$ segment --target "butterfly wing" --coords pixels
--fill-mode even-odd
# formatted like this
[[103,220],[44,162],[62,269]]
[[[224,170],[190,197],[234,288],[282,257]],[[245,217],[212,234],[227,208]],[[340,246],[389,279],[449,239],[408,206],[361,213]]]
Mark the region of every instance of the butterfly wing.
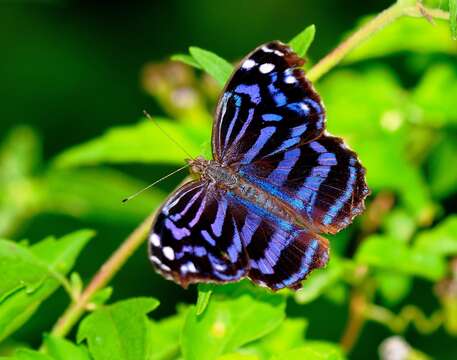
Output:
[[335,233],[346,226],[363,210],[365,198],[369,193],[365,180],[365,172],[355,153],[347,148],[341,139],[324,134],[325,124],[325,112],[319,97],[305,77],[303,70],[298,68],[304,63],[289,47],[278,42],[271,42],[256,49],[241,62],[225,89],[216,112],[217,118],[213,130],[213,150],[215,158],[237,170],[246,179],[271,194],[283,199],[293,207],[311,229],[316,232]]
[[328,244],[327,240],[312,232],[272,214],[268,214],[258,205],[250,203],[243,199],[238,197],[229,191],[227,197],[233,206],[236,221],[240,230],[240,237],[249,259],[247,276],[256,283],[274,290],[278,290],[286,287],[296,289],[301,288],[301,282],[313,269],[325,266],[328,260]]
[[314,269],[325,265],[328,258],[327,241],[321,237],[271,215],[265,216],[261,208],[254,208],[243,200],[235,197],[230,192],[224,193],[212,188],[210,184],[200,181],[193,181],[180,188],[166,201],[153,225],[149,238],[149,247],[150,259],[157,271],[167,278],[176,282],[185,287],[190,283],[205,282],[233,282],[247,276],[257,284],[276,290],[286,287],[298,289],[302,280]]
[[226,197],[211,185],[202,181],[193,181],[186,184],[175,192],[165,203],[153,224],[149,239],[149,249],[150,259],[156,270],[165,277],[174,281],[185,287],[190,283],[203,282],[225,282],[238,280],[247,273],[247,259],[244,247],[240,238],[240,232],[231,207]]
[[362,212],[364,207],[364,201],[369,192],[365,179],[365,170],[359,161],[356,154],[348,148],[340,138],[324,135],[310,142],[264,158],[253,163],[242,165],[239,170],[240,175],[260,188],[278,197],[290,205],[310,228],[319,233],[335,233],[350,224],[353,218]]
[[221,163],[228,164],[240,163],[244,164],[253,162],[268,155],[284,151],[301,143],[312,140],[320,136],[325,127],[325,113],[319,97],[305,77],[303,70],[299,68],[304,62],[288,46],[276,41],[260,46],[245,58],[232,76],[222,94],[216,112],[216,119],[213,129],[213,152],[215,159]]

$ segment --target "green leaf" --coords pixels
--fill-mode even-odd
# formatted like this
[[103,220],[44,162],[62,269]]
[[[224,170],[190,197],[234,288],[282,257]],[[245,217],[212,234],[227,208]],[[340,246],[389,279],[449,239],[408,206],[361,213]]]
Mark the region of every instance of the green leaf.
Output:
[[29,217],[37,211],[40,207],[40,189],[37,187],[32,178],[33,172],[39,164],[41,159],[41,145],[37,135],[31,128],[22,126],[14,128],[8,132],[0,147],[0,236],[8,236],[16,230],[23,220]]
[[88,350],[82,345],[76,345],[69,341],[68,340],[50,335],[45,335],[44,339],[44,343],[47,353],[55,360],[91,360]]
[[78,255],[93,236],[93,231],[81,230],[65,236],[60,239],[48,238],[30,247],[26,247],[7,240],[0,240],[0,341],[16,330],[32,316],[40,304],[58,288],[62,277],[70,271]]
[[448,165],[457,162],[457,137],[451,133],[446,133],[442,135],[441,140],[432,151],[428,163],[428,172],[431,184],[430,185],[432,193],[438,198],[442,199],[454,194],[457,192],[457,167]]
[[417,225],[413,218],[404,210],[399,208],[396,208],[387,215],[383,224],[383,227],[388,235],[397,239],[407,242],[409,241],[416,230]]
[[196,307],[196,316],[200,315],[204,312],[208,305],[212,294],[213,293],[214,285],[212,284],[199,284],[198,289],[198,297]]
[[190,53],[195,60],[201,67],[204,70],[216,80],[221,86],[225,85],[233,71],[234,67],[228,62],[226,60],[211,52],[197,47],[190,47],[189,50]]
[[325,290],[334,285],[342,276],[344,269],[343,264],[343,260],[333,256],[330,260],[328,266],[324,269],[320,269],[313,272],[303,283],[303,287],[294,293],[294,298],[297,303],[303,304],[312,302],[325,292]]
[[454,40],[457,40],[457,0],[449,0],[449,7],[450,25],[451,35]]
[[[319,84],[320,92],[327,105],[328,127],[330,132],[343,137],[348,144],[357,151],[363,164],[367,169],[367,181],[370,188],[375,191],[395,190],[401,197],[401,201],[417,220],[423,223],[431,222],[435,210],[427,184],[421,172],[420,165],[409,160],[414,155],[411,150],[411,144],[418,144],[409,122],[412,117],[408,94],[401,88],[396,78],[386,68],[376,68],[361,73],[345,70],[332,73]],[[357,112],[351,104],[356,104]],[[419,153],[424,154],[424,148]]]
[[247,350],[253,350],[261,355],[261,358],[265,359],[269,359],[272,355],[290,350],[291,349],[299,347],[305,344],[305,332],[309,323],[306,319],[296,318],[286,318],[279,327],[269,334],[265,336],[247,348]]
[[262,359],[257,356],[252,354],[236,353],[229,353],[231,354],[227,354],[217,357],[217,360],[260,360]]
[[457,215],[451,215],[432,229],[423,231],[419,233],[415,241],[414,246],[417,249],[425,253],[447,256],[453,256],[457,255]]
[[75,298],[79,297],[82,291],[84,286],[83,281],[78,273],[74,272],[70,274],[70,279],[69,279],[72,292]]
[[136,298],[119,302],[99,309],[85,318],[80,325],[77,336],[78,342],[85,340],[87,341],[90,352],[95,360],[148,360],[151,352],[149,340],[150,338],[149,329],[150,331],[149,321],[146,315],[157,307],[159,303],[157,300],[150,298]]
[[132,203],[121,204],[121,200],[127,196],[145,187],[146,183],[133,178],[116,170],[99,167],[95,168],[71,169],[60,169],[52,168],[46,175],[43,182],[43,190],[45,194],[45,207],[48,212],[68,215],[80,219],[109,224],[125,224],[133,226],[143,219],[156,207],[162,202],[166,195],[156,187],[145,192]]
[[177,315],[169,317],[159,321],[150,321],[150,336],[149,340],[150,344],[151,352],[149,360],[175,359],[180,352],[180,337],[185,319],[186,312],[183,312]]
[[284,320],[285,302],[283,297],[270,295],[263,292],[255,296],[247,294],[232,298],[218,298],[215,294],[204,313],[197,317],[195,306],[190,309],[187,316],[182,335],[182,348],[184,360],[197,360],[213,359],[222,354],[232,352],[241,346],[257,339],[267,334],[277,327]]
[[442,257],[432,253],[426,252],[418,248],[410,247],[402,241],[385,236],[379,235],[373,235],[365,239],[359,248],[356,255],[356,261],[359,263],[372,266],[379,268],[417,276],[432,280],[438,280],[446,273],[446,262]]
[[[457,69],[449,64],[440,64],[428,68],[425,74],[422,78],[418,86],[414,89],[413,96],[414,101],[420,108],[423,113],[421,122],[437,127],[449,124],[453,125],[457,124],[457,109],[455,105],[455,95],[457,92]],[[454,45],[457,49],[457,45],[454,41]]]
[[176,54],[171,56],[171,60],[176,61],[178,61],[198,69],[202,69],[202,68],[198,62],[191,56],[187,54]]
[[[421,53],[425,54],[438,53],[457,54],[457,48],[449,35],[449,29],[446,21],[438,20],[435,21],[435,26],[433,26],[422,18],[418,18],[402,17],[372,36],[370,40],[361,44],[348,54],[343,61],[349,63],[379,57],[388,56],[404,52],[411,52],[416,56]],[[364,18],[361,23],[365,23],[372,18]],[[362,25],[358,23],[357,28]]]
[[378,284],[380,293],[382,297],[388,305],[396,305],[406,297],[409,293],[412,287],[412,280],[410,276],[396,272],[386,270],[384,271],[380,271],[375,274],[376,279]]
[[19,349],[15,352],[14,357],[5,358],[1,358],[0,356],[0,359],[11,360],[57,360],[59,359],[54,359],[51,357],[47,355],[34,350],[26,349]]
[[[183,159],[188,156],[164,135],[160,129],[150,120],[146,120],[134,125],[116,127],[112,128],[103,135],[90,141],[73,147],[60,154],[55,160],[55,164],[59,167],[72,167],[86,165],[98,165],[102,163],[150,163],[183,164]],[[210,126],[204,127],[187,126],[186,124],[158,118],[155,119],[162,129],[193,156],[201,153],[200,145],[210,137]]]
[[339,346],[335,344],[327,342],[319,341],[309,341],[303,346],[299,347],[299,348],[284,352],[273,357],[272,360],[280,360],[284,359],[291,360],[301,360],[305,359],[322,360],[342,360],[346,359],[343,352]]
[[290,46],[300,57],[304,57],[313,41],[315,36],[315,25],[310,25],[288,42]]
[[104,304],[109,300],[111,296],[113,291],[112,287],[106,287],[99,290],[91,297],[90,301],[91,305],[95,305],[97,307]]

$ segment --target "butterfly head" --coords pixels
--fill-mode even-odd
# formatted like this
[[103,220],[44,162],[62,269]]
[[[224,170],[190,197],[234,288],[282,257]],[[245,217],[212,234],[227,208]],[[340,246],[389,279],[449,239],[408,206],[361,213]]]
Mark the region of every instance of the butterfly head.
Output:
[[204,158],[205,157],[199,156],[193,159],[186,159],[186,161],[189,165],[191,173],[197,175],[201,176],[205,174],[207,169],[209,165],[209,161]]

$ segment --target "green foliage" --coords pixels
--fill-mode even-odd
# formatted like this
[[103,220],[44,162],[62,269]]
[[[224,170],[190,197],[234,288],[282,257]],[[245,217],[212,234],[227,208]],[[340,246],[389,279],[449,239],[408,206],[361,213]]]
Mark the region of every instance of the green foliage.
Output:
[[29,247],[6,240],[0,240],[0,272],[1,276],[0,297],[0,340],[4,339],[25,323],[35,312],[41,303],[62,285],[66,281],[64,277],[74,265],[77,257],[94,234],[91,230],[81,230],[57,239],[50,237]]
[[80,326],[77,337],[79,342],[86,340],[90,351],[95,360],[109,359],[114,360],[120,359],[125,360],[130,359],[132,360],[149,359],[151,350],[149,341],[151,329],[146,314],[155,309],[158,305],[158,301],[148,298],[137,298],[123,301],[97,310],[83,320]]
[[[170,146],[170,141],[151,120],[145,120],[135,125],[110,129],[105,135],[84,144],[78,145],[60,154],[55,160],[56,166],[65,168],[86,165],[96,165],[104,163],[126,163],[130,162],[161,163],[182,164],[185,155],[177,146]],[[166,119],[158,118],[153,120],[168,134],[173,134],[173,139],[191,154],[198,154],[202,143],[209,135],[209,128],[197,128],[184,124],[179,124]],[[167,149],[167,157],[162,154],[158,149]]]
[[452,36],[454,40],[457,40],[457,1],[455,0],[449,0],[449,4],[450,22],[450,27]]
[[68,359],[77,360],[91,360],[91,357],[87,349],[83,346],[78,346],[74,344],[67,340],[57,337],[49,335],[45,335],[44,341],[44,345],[48,354],[55,360],[64,360]]
[[[349,54],[343,61],[348,63],[375,58],[388,56],[406,52],[412,52],[416,54],[427,54],[436,53],[457,54],[457,48],[455,42],[449,35],[449,25],[446,21],[435,20],[435,26],[421,18],[407,18],[405,17],[398,20],[378,33],[372,36],[369,41],[362,44]],[[361,25],[370,19],[366,18],[361,21]]]
[[372,266],[377,268],[394,270],[404,274],[414,275],[432,280],[437,280],[444,276],[446,268],[445,261],[440,257],[421,250],[416,247],[410,247],[403,242],[386,236],[378,235],[374,235],[367,238],[360,247],[357,253],[356,259],[359,263]]
[[309,359],[322,360],[344,360],[345,358],[342,351],[338,346],[328,343],[320,342],[314,341],[316,342],[309,342],[308,344],[296,349],[287,351],[282,353],[277,356],[273,357],[272,360],[288,359],[293,360]]
[[[134,204],[121,205],[120,200],[144,186],[151,171],[155,180],[166,173],[165,166],[181,166],[186,155],[169,137],[194,156],[201,154],[210,155],[211,113],[220,90],[233,72],[232,64],[208,50],[192,46],[187,54],[175,54],[171,59],[182,63],[171,77],[165,65],[153,69],[152,79],[143,79],[145,89],[163,108],[164,115],[121,126],[111,126],[101,135],[64,149],[52,158],[43,157],[41,139],[31,127],[17,126],[3,136],[0,148],[0,233],[0,240],[0,354],[3,359],[28,360],[141,360],[207,360],[346,359],[348,337],[355,341],[360,334],[352,321],[374,321],[394,333],[403,333],[413,346],[405,345],[410,357],[427,357],[413,348],[426,346],[405,331],[411,322],[422,335],[441,329],[449,343],[457,333],[457,267],[457,221],[455,199],[457,188],[457,158],[456,107],[457,81],[456,44],[449,35],[448,23],[438,20],[434,27],[422,18],[415,19],[404,16],[375,34],[344,58],[344,68],[334,70],[315,85],[326,105],[329,132],[344,138],[358,154],[367,171],[367,179],[373,194],[367,203],[367,211],[346,231],[331,240],[331,258],[327,267],[311,273],[299,291],[285,290],[275,293],[253,286],[247,281],[226,285],[200,284],[194,305],[177,296],[170,284],[152,274],[145,255],[129,260],[129,271],[102,262],[126,235],[149,213],[159,207],[167,193],[155,187],[137,199]],[[81,229],[60,238],[49,237],[31,244],[10,240],[23,238],[23,234],[46,233],[46,229],[35,229],[48,216],[57,228],[99,226],[101,235],[73,271],[76,260],[95,233]],[[43,319],[56,320],[62,310],[52,302],[62,301],[54,294],[60,288],[66,291],[76,337],[64,338]],[[306,56],[316,33],[312,24],[290,40],[289,45],[301,56]],[[99,286],[76,313],[71,311],[100,278],[113,276],[120,270],[119,280]],[[456,36],[457,1],[449,0],[451,35]],[[430,316],[423,315],[418,299],[434,297]],[[31,350],[28,330],[44,340],[39,350]],[[369,349],[370,355],[357,355],[367,349],[364,344],[357,344],[354,358],[372,358],[377,350]],[[383,335],[364,334],[371,344],[380,344]],[[147,290],[130,290],[129,285],[152,284]],[[130,256],[134,249],[120,249],[114,260],[124,253]],[[113,238],[104,234],[112,227],[120,234]],[[141,226],[134,236],[145,237],[146,229]],[[102,253],[96,264],[91,263],[93,253]],[[397,2],[415,7],[414,0]],[[155,311],[160,302],[151,296],[162,299],[163,307]],[[147,176],[142,173],[140,166],[148,166]],[[97,266],[100,270],[87,286]],[[125,300],[109,303],[111,297]],[[69,321],[67,312],[59,321]],[[365,25],[372,17],[360,21]]]
[[195,307],[190,308],[184,327],[182,341],[183,355],[186,360],[199,359],[213,359],[220,355],[231,352],[243,345],[257,339],[270,332],[279,325],[284,318],[285,302],[280,297],[272,296],[264,293],[257,296],[246,294],[230,299],[218,300],[215,295],[203,314],[197,316]]
[[314,39],[315,35],[315,25],[310,25],[300,33],[291,40],[290,40],[289,44],[294,51],[301,57],[305,56]]
[[[15,353],[13,357],[9,357],[8,359],[19,360],[54,360],[53,358],[45,354],[39,353],[39,352],[27,349],[20,349],[15,352]],[[2,358],[5,359],[7,358]]]
[[222,86],[224,86],[233,71],[233,67],[230,63],[213,53],[209,51],[196,47],[190,47],[189,51],[191,55],[196,62]]
[[201,65],[190,55],[186,54],[176,54],[172,56],[171,57],[170,59],[174,61],[178,61],[193,67],[197,69],[202,69]]

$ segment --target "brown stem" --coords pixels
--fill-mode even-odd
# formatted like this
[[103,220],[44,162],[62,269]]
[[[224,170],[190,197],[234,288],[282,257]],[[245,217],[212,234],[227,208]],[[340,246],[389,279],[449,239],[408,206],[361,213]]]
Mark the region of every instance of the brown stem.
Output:
[[408,1],[398,1],[391,6],[380,13],[353,33],[332,51],[329,53],[308,71],[307,76],[313,83],[334,67],[351,51],[386,26],[403,16],[420,17],[424,17],[428,19],[449,19],[449,13],[436,9],[430,9],[425,7],[420,4],[411,5]]
[[340,342],[342,348],[346,353],[350,352],[357,340],[360,334],[365,321],[365,309],[367,305],[367,300],[366,296],[363,292],[356,288],[354,288],[351,295],[349,306],[349,318],[347,324]]
[[112,255],[102,266],[93,278],[89,284],[77,300],[71,304],[57,322],[53,328],[51,334],[57,336],[66,336],[71,329],[79,320],[86,310],[94,294],[106,286],[109,282],[130,257],[145,240],[155,214],[155,211],[139,225],[128,237]]

